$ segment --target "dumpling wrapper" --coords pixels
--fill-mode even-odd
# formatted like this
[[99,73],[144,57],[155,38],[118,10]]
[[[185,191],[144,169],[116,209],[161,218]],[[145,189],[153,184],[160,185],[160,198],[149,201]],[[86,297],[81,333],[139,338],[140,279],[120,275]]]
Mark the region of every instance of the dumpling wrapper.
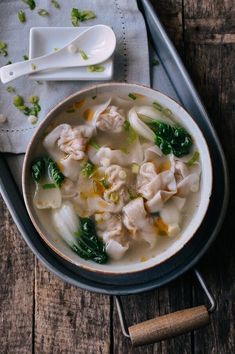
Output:
[[128,250],[129,246],[122,246],[121,244],[114,240],[111,240],[107,243],[106,248],[106,252],[110,258],[115,259],[113,260],[118,260],[122,258],[126,252]]
[[[41,184],[37,183],[33,200],[35,206],[39,209],[48,209],[52,208],[53,209],[58,208],[61,206],[62,198],[60,188],[56,187],[57,188],[45,189],[43,188]],[[47,182],[51,184],[51,181]]]

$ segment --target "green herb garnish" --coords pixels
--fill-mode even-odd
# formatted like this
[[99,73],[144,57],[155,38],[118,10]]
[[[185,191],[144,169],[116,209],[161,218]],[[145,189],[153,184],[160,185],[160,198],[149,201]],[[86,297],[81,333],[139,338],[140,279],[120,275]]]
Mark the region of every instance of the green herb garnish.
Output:
[[86,53],[81,49],[79,49],[79,52],[82,58],[82,59],[87,60],[88,60],[88,57]]
[[129,93],[128,96],[129,97],[134,100],[136,100],[137,97],[132,93]]
[[95,100],[97,96],[92,96],[92,99]]
[[28,54],[27,56],[26,54],[22,56],[25,61],[29,60]]
[[10,93],[14,93],[15,91],[14,87],[10,86],[9,85],[6,89],[6,91]]
[[32,63],[31,66],[32,70],[36,70],[36,65]]
[[24,105],[24,99],[20,96],[18,95],[13,98],[13,103],[16,108],[23,107]]
[[88,161],[89,162],[87,162],[82,166],[81,171],[84,177],[90,177],[94,171],[95,167],[92,163]]
[[51,0],[51,3],[55,8],[60,9],[60,4],[55,0]]
[[52,183],[50,183],[42,185],[42,188],[47,190],[48,189],[52,189],[57,188],[56,184]]
[[89,141],[89,145],[90,145],[97,150],[98,150],[102,147],[96,142],[94,141],[96,140],[92,139]]
[[195,151],[193,155],[189,161],[187,163],[188,166],[192,166],[194,163],[198,161],[200,155],[198,151]]
[[12,61],[9,61],[5,64],[8,65],[12,64]]
[[0,55],[6,57],[8,54],[7,48],[7,44],[5,42],[1,41],[0,42]]
[[139,194],[134,190],[130,188],[129,187],[127,191],[128,193],[129,199],[131,200],[135,199],[139,197]]
[[126,119],[124,123],[124,130],[128,133],[128,137],[127,140],[129,144],[133,143],[137,137],[138,136],[137,134],[131,126],[128,120]]
[[102,264],[107,263],[108,259],[105,249],[105,245],[101,239],[97,235],[95,227],[95,224],[93,220],[89,218],[80,218],[80,230],[75,233],[77,243],[72,246],[73,251],[74,251],[82,258],[92,260],[97,263]]
[[99,181],[105,189],[108,189],[109,187],[109,182],[104,178],[103,178]]
[[87,67],[87,71],[92,72],[103,72],[105,70],[104,66],[100,65],[90,65]]
[[172,153],[177,157],[181,157],[188,154],[192,145],[192,139],[188,132],[182,127],[177,125],[173,126],[156,120],[148,124],[151,129],[153,130],[156,135],[155,142],[156,144],[161,150],[165,155]]
[[38,12],[39,15],[42,16],[49,16],[49,12],[47,10],[43,9],[39,9]]
[[130,122],[126,119],[124,123],[124,129],[125,131],[129,131],[130,127]]
[[74,27],[79,26],[80,22],[81,22],[92,19],[96,17],[95,13],[89,10],[80,11],[80,10],[76,8],[72,8],[71,13],[71,22]]
[[24,23],[26,21],[25,12],[23,10],[19,10],[18,13],[18,18],[21,23]]
[[22,0],[23,2],[29,6],[30,10],[34,10],[36,6],[35,1],[33,0]]
[[154,108],[159,111],[163,111],[163,106],[159,103],[155,101],[155,102],[152,103],[153,108]]
[[37,96],[31,96],[28,98],[28,102],[34,104],[35,104],[39,102],[39,97]]

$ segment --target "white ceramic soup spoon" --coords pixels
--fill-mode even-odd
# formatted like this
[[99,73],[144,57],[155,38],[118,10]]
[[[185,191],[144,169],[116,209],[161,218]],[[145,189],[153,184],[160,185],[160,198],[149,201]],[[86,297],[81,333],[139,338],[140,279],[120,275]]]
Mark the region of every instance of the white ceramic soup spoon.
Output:
[[108,59],[114,52],[116,45],[116,38],[114,32],[110,27],[103,25],[97,25],[88,29],[77,36],[74,40],[64,47],[53,53],[33,59],[4,66],[0,70],[0,76],[2,83],[7,83],[21,76],[48,69],[53,69],[69,67],[78,67],[94,65],[101,63]]

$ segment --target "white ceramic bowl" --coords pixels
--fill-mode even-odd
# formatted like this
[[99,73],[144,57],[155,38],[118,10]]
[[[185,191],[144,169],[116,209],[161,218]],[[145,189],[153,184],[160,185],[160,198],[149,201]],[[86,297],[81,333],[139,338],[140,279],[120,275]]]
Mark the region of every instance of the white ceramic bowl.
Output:
[[[47,245],[58,255],[67,261],[80,268],[93,272],[97,272],[104,275],[118,275],[136,272],[148,269],[154,267],[172,257],[184,247],[195,234],[202,222],[206,213],[209,204],[212,187],[212,170],[211,161],[207,145],[202,133],[197,125],[189,114],[175,101],[160,92],[137,84],[115,83],[107,83],[87,88],[78,92],[67,98],[50,111],[35,133],[28,147],[25,157],[23,169],[23,190],[24,198],[28,212],[33,223],[39,234]],[[45,229],[44,225],[41,223],[32,203],[32,190],[30,180],[30,166],[34,158],[37,147],[41,142],[46,129],[52,122],[55,123],[58,115],[73,103],[81,100],[86,97],[90,97],[101,94],[114,94],[127,96],[131,91],[148,97],[152,100],[157,101],[171,110],[176,118],[176,120],[184,126],[194,139],[200,154],[200,161],[202,170],[200,184],[199,198],[198,205],[190,221],[182,232],[179,238],[175,239],[173,243],[165,250],[155,257],[143,262],[130,263],[125,265],[115,264],[100,265],[93,262],[87,261],[82,259],[76,254],[63,242],[58,242],[58,236],[55,237],[53,230],[49,228]]]

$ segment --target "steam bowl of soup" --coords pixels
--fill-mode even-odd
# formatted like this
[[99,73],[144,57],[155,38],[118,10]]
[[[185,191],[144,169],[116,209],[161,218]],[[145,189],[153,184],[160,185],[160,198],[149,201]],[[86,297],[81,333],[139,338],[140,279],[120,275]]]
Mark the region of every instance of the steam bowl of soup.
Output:
[[179,104],[160,92],[136,84],[110,83],[96,86],[77,92],[60,103],[50,112],[38,128],[28,147],[25,157],[23,171],[23,192],[26,206],[32,221],[40,236],[51,250],[61,258],[76,267],[101,274],[118,275],[132,273],[158,266],[181,250],[194,235],[202,222],[208,207],[212,186],[212,168],[207,144],[198,126],[190,116]]

